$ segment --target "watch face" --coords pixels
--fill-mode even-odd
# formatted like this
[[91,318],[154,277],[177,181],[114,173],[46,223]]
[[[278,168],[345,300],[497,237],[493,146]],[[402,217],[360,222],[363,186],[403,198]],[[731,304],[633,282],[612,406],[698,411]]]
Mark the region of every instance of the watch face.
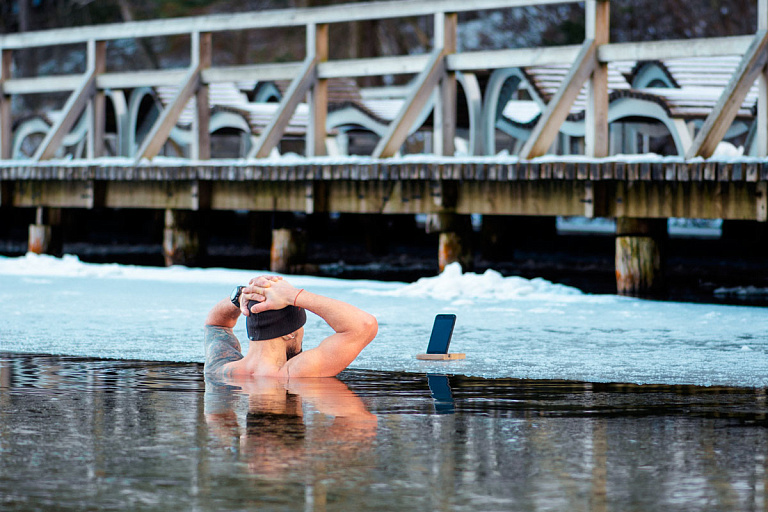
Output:
[[240,307],[239,301],[242,289],[245,287],[243,286],[237,286],[232,292],[230,298],[231,302],[237,307]]

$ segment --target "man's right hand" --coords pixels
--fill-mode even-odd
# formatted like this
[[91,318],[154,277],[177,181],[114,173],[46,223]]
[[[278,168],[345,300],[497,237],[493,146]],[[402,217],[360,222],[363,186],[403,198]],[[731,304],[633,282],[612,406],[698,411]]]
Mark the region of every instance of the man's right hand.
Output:
[[[251,279],[248,286],[243,289],[241,296],[241,309],[246,317],[251,313],[256,314],[264,311],[281,309],[289,305],[293,305],[296,296],[300,290],[295,288],[279,276],[270,276],[266,275]],[[252,300],[258,302],[249,311],[247,305]]]

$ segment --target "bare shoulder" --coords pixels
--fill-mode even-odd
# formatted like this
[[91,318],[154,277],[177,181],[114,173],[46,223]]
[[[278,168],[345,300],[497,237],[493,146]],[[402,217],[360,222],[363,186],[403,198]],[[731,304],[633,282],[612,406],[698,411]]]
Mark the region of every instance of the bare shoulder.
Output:
[[305,351],[289,360],[281,369],[281,373],[288,377],[332,377],[337,375],[349,365],[376,336],[378,327],[376,320],[373,316],[368,315],[369,321],[364,323],[360,329],[352,332],[336,333],[324,339],[317,347]]
[[229,364],[243,359],[240,343],[231,328],[210,325],[206,325],[204,342],[205,344],[205,359],[204,372],[207,374],[213,374],[223,376],[231,374],[234,368]]
[[317,347],[312,349],[306,350],[287,361],[282,367],[279,372],[279,376],[288,378],[313,377],[328,377],[335,376],[338,372],[334,373],[330,373],[324,369],[324,365],[321,364],[323,358]]

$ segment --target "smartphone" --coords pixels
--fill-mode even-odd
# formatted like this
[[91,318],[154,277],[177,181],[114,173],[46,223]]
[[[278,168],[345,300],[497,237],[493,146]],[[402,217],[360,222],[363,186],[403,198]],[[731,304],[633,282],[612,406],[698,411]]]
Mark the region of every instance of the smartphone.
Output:
[[427,354],[447,354],[453,331],[456,319],[456,315],[452,314],[437,314],[435,319],[428,346],[427,350]]

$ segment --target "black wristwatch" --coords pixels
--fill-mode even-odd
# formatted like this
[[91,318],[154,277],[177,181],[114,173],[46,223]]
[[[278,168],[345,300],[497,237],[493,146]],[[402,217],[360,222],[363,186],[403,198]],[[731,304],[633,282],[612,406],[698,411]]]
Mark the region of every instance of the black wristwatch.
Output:
[[239,309],[240,307],[240,298],[242,291],[245,286],[236,286],[232,292],[230,298],[231,301],[233,305]]

